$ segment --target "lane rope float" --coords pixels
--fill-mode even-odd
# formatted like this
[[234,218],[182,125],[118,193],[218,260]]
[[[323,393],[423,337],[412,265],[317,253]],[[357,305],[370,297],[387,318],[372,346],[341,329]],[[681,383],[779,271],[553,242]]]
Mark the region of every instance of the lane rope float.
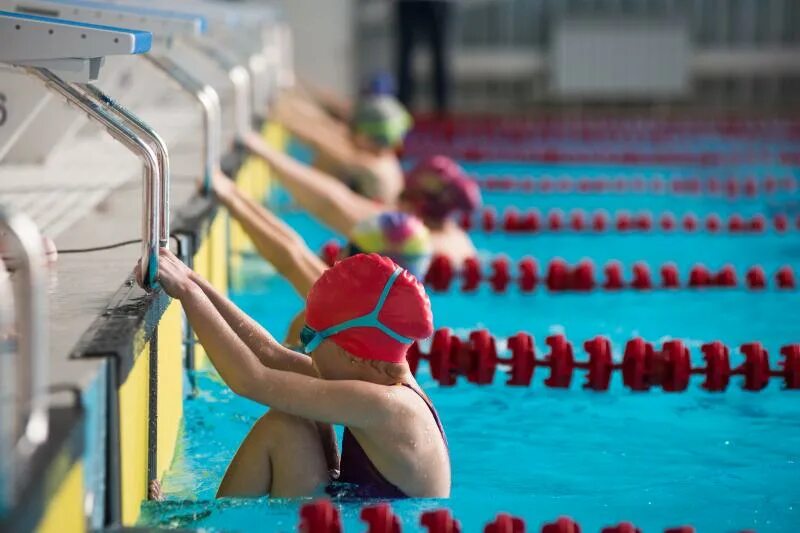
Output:
[[[323,499],[303,505],[300,510],[300,519],[299,530],[303,533],[342,533],[343,529],[339,509],[328,500]],[[402,525],[399,518],[388,503],[380,503],[362,507],[359,517],[367,526],[367,533],[401,533]],[[421,513],[419,523],[427,533],[460,533],[462,529],[460,522],[454,518],[450,509],[435,509]],[[528,527],[524,519],[505,513],[499,513],[493,520],[485,525],[483,533],[524,533]],[[576,521],[569,517],[562,516],[552,522],[542,524],[538,530],[542,533],[575,533],[586,532]],[[641,533],[641,529],[630,522],[622,522],[616,525],[601,528],[600,533]],[[691,525],[664,528],[664,533],[696,533]]]
[[[425,285],[435,292],[446,292],[455,286],[456,290],[467,293],[477,291],[482,284],[489,284],[494,293],[505,293],[515,286],[521,293],[531,293],[541,286],[552,292],[589,292],[597,290],[613,291],[630,290],[635,291],[693,289],[722,289],[745,288],[750,291],[763,291],[771,284],[776,289],[783,291],[795,290],[797,285],[794,270],[790,265],[779,266],[770,279],[761,265],[755,265],[748,268],[743,276],[739,276],[734,266],[727,264],[715,272],[699,262],[692,266],[687,276],[681,277],[677,266],[673,263],[665,263],[658,269],[660,280],[655,280],[649,265],[643,261],[635,262],[630,268],[630,277],[626,281],[621,263],[613,260],[606,263],[601,276],[597,274],[593,261],[585,259],[571,265],[559,258],[550,259],[544,273],[540,275],[538,262],[533,257],[524,257],[517,262],[513,273],[511,260],[502,254],[489,260],[488,268],[477,258],[467,258],[459,268],[447,256],[435,255],[424,278]],[[330,241],[323,246],[320,255],[330,267],[340,258],[341,246],[337,241]]]
[[722,179],[716,177],[702,178],[670,178],[654,177],[647,179],[640,177],[578,177],[562,176],[558,178],[534,177],[491,176],[474,178],[478,185],[487,192],[510,192],[526,194],[571,194],[575,193],[592,194],[651,194],[697,196],[709,196],[733,198],[792,193],[798,191],[798,179],[792,175],[780,177],[769,175],[762,179],[733,177]]
[[714,212],[702,216],[689,212],[679,217],[668,211],[657,214],[646,210],[633,213],[625,210],[619,210],[611,214],[601,208],[590,213],[582,209],[573,209],[567,213],[560,209],[551,209],[545,215],[535,208],[522,211],[515,207],[506,207],[501,217],[493,207],[488,207],[475,214],[462,214],[458,224],[466,231],[480,230],[486,233],[496,232],[522,234],[546,233],[551,234],[592,233],[654,233],[658,231],[669,233],[680,231],[687,233],[703,232],[707,235],[764,235],[771,231],[778,234],[800,231],[800,214],[792,220],[788,214],[780,213],[770,217],[760,213],[748,217],[735,213],[724,218]]
[[768,353],[760,342],[751,342],[740,345],[738,351],[744,359],[737,367],[731,364],[731,349],[719,341],[705,343],[700,348],[705,364],[701,366],[693,365],[689,348],[680,340],[665,340],[659,348],[639,337],[631,339],[626,343],[621,361],[615,362],[612,356],[612,346],[609,338],[597,336],[581,344],[588,357],[584,360],[576,360],[572,343],[564,335],[550,335],[544,340],[550,352],[541,356],[537,355],[533,336],[523,332],[510,336],[506,342],[508,356],[501,356],[494,336],[488,330],[474,330],[464,340],[447,328],[441,328],[434,333],[427,354],[416,342],[408,349],[407,358],[412,373],[417,373],[420,360],[427,360],[432,377],[442,386],[454,386],[461,375],[472,384],[485,385],[493,383],[498,367],[508,367],[506,385],[530,387],[536,368],[549,369],[544,385],[549,388],[570,388],[576,369],[585,373],[584,389],[601,392],[608,391],[614,372],[621,373],[623,385],[634,391],[647,391],[658,386],[667,392],[683,392],[689,387],[691,376],[704,376],[701,388],[710,392],[726,391],[732,377],[743,377],[741,388],[748,391],[762,391],[772,379],[780,381],[786,390],[800,390],[800,343],[786,345],[780,348],[780,360],[777,366],[771,366]]
[[[512,273],[510,259],[501,255],[490,260],[488,271],[484,270],[483,266],[477,258],[466,258],[461,268],[457,270],[447,256],[434,256],[425,279],[426,285],[436,292],[446,292],[457,278],[462,282],[456,289],[465,292],[475,292],[482,283],[488,283],[495,293],[506,293],[513,284],[523,293],[533,292],[540,284],[552,292],[588,292],[596,290],[619,291],[623,289],[641,291],[660,289],[697,289],[745,287],[752,291],[765,290],[768,284],[767,277],[763,267],[756,265],[749,268],[741,279],[732,265],[724,265],[717,273],[698,263],[694,265],[687,276],[682,280],[677,267],[674,263],[666,263],[659,268],[660,281],[654,281],[650,268],[644,261],[632,264],[630,281],[624,280],[622,264],[617,261],[609,261],[603,268],[602,280],[596,274],[593,262],[586,259],[572,265],[557,257],[549,261],[544,275],[539,277],[537,261],[529,256],[517,262],[516,273]],[[774,287],[783,290],[796,289],[794,270],[787,265],[779,268],[774,275]]]

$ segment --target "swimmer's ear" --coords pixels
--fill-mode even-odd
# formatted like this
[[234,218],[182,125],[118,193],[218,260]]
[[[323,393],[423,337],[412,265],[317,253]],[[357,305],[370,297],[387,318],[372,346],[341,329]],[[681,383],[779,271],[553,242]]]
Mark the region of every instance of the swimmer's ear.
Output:
[[397,381],[404,377],[408,371],[407,365],[404,363],[394,363],[370,360],[362,360],[371,366],[373,370],[388,378],[391,381]]

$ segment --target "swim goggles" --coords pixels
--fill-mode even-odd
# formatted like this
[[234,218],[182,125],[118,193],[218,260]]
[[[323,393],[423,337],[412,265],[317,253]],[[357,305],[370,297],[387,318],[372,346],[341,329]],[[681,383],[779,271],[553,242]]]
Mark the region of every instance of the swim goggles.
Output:
[[300,338],[304,353],[308,354],[318,347],[323,340],[345,330],[357,327],[367,327],[376,328],[398,342],[405,344],[413,343],[413,339],[400,335],[380,322],[378,315],[383,307],[392,286],[404,269],[396,267],[386,284],[373,310],[369,313],[346,321],[319,331],[315,330],[306,324],[301,331]]

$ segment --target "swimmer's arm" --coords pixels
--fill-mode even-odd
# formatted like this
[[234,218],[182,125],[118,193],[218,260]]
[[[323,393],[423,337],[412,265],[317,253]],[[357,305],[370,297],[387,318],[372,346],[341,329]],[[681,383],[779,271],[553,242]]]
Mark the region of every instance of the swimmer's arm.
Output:
[[[275,369],[263,365],[255,354],[222,318],[204,292],[195,283],[188,283],[188,288],[170,291],[173,296],[180,299],[187,317],[217,371],[234,393],[271,407],[320,422],[344,424],[353,427],[370,427],[383,424],[397,414],[398,404],[393,395],[391,388],[357,380],[326,380],[312,377],[313,367],[306,374]],[[266,345],[270,353],[269,359],[278,361],[291,357],[303,357],[273,341]],[[310,366],[310,358],[306,358]]]
[[302,85],[303,89],[320,105],[335,117],[342,121],[348,121],[352,115],[353,107],[351,100],[340,96],[334,92],[315,85],[303,80]]
[[348,121],[352,115],[352,102],[331,92],[319,90],[315,92],[316,99],[333,115],[338,119],[342,121]]
[[357,164],[360,160],[359,151],[353,143],[350,137],[349,130],[342,124],[337,122],[322,111],[314,108],[305,103],[278,107],[274,118],[298,138],[323,153],[328,158],[345,167]]
[[300,296],[306,298],[311,287],[326,269],[326,265],[308,247],[301,237],[272,213],[243,194],[230,179],[222,177],[214,180],[214,187],[217,197],[242,227],[250,238],[261,255],[276,268],[279,273],[291,283]]
[[[189,322],[218,372],[231,388],[241,388],[259,368],[264,368],[268,365],[283,369],[287,373],[301,373],[314,374],[313,366],[308,358],[285,349],[267,332],[179,260],[169,249],[160,248],[158,263],[158,281],[163,291],[173,298],[180,300]],[[142,284],[141,261],[134,270],[137,281]]]
[[252,400],[293,415],[324,423],[341,424],[351,427],[364,428],[385,425],[396,416],[403,416],[398,411],[401,407],[395,397],[392,388],[358,380],[328,380],[298,374],[283,372],[262,367],[244,383],[239,391],[232,387],[236,393]]
[[224,381],[231,389],[236,390],[242,387],[248,380],[247,376],[264,367],[260,360],[217,310],[205,293],[199,286],[193,284],[193,288],[188,289],[179,297],[189,322],[196,333],[208,356]]
[[314,90],[306,90],[305,94],[297,91],[290,93],[287,98],[280,100],[275,110],[277,114],[281,114],[285,111],[300,115],[307,120],[320,121],[327,125],[333,126],[337,128],[346,136],[348,131],[345,124],[335,116],[332,116],[325,107],[326,104],[318,97]]
[[[321,422],[344,424],[351,427],[372,427],[386,424],[387,420],[397,415],[398,404],[387,387],[356,380],[325,380],[294,372],[278,370],[262,365],[254,353],[220,316],[204,292],[197,285],[189,284],[190,288],[174,293],[180,299],[189,321],[217,371],[234,393],[288,413]],[[292,355],[292,351],[276,343],[270,343],[269,348],[277,360]]]
[[329,134],[333,133],[337,136],[349,142],[349,129],[345,123],[332,116],[312,97],[306,97],[293,93],[286,98],[282,98],[273,111],[277,121],[288,123],[293,128],[298,128],[303,135],[311,135],[321,127]]
[[[289,350],[276,350],[280,345],[274,337],[264,328],[227,298],[221,294],[206,280],[194,272],[191,278],[200,289],[228,326],[264,366],[285,371],[309,375],[316,375],[312,367],[310,358]],[[189,305],[184,302],[184,309]]]
[[316,218],[335,231],[348,237],[351,230],[358,222],[380,213],[380,208],[370,201],[347,188],[347,186],[327,174],[302,163],[269,145],[256,135],[249,135],[244,142],[252,152],[263,159],[277,172],[279,180],[298,202]]

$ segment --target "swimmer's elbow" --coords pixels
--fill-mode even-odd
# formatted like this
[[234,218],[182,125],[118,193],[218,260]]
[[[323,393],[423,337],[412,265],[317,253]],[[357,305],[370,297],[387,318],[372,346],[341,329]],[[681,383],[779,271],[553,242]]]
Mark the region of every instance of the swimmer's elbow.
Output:
[[243,377],[239,377],[227,380],[227,383],[232,392],[238,396],[249,398],[249,393],[251,389],[251,386],[247,384],[247,378]]
[[279,377],[288,374],[282,371],[266,367],[259,363],[244,370],[240,373],[239,378],[235,383],[228,383],[232,391],[239,396],[243,397],[263,405],[274,407],[281,402],[281,399],[286,397],[287,386]]
[[256,371],[243,371],[237,373],[237,375],[228,380],[227,383],[233,393],[237,395],[254,401],[261,402],[261,399],[255,397],[259,388],[258,385],[260,373]]

